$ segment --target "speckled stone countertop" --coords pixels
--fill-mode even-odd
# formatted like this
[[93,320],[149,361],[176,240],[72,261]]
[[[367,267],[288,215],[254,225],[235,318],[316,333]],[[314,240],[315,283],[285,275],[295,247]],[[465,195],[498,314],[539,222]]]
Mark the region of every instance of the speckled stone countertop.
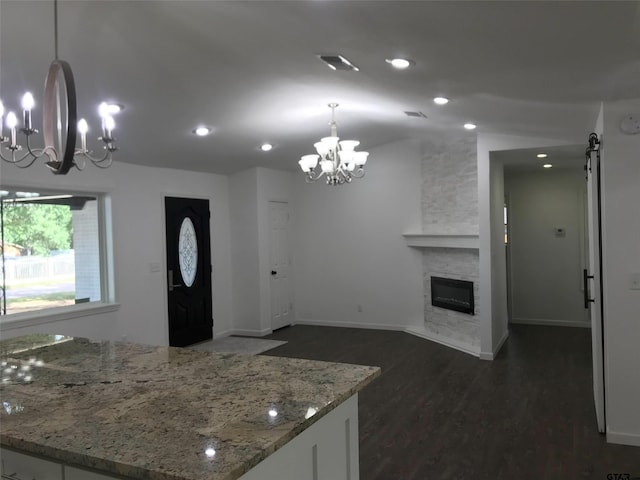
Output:
[[275,357],[209,353],[170,347],[158,347],[118,342],[94,342],[87,339],[44,335],[30,335],[0,342],[2,369],[0,424],[0,444],[75,466],[98,469],[106,473],[153,480],[232,480],[240,476],[369,383],[380,373],[380,368]]

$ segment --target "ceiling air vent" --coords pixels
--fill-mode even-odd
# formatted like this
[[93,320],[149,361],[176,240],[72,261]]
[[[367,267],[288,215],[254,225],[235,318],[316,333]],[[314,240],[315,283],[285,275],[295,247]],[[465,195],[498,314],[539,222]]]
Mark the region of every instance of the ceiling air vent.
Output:
[[405,111],[404,113],[408,116],[410,117],[423,118],[425,119],[429,117],[422,112],[416,111]]
[[353,71],[359,71],[359,68],[357,67],[347,59],[341,55],[318,55],[318,58],[325,62],[328,66],[334,70]]

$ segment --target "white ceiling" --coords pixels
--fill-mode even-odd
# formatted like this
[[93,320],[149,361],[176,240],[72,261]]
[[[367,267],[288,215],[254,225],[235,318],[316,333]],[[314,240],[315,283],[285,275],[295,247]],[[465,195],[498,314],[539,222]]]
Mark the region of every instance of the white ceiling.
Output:
[[[489,2],[365,1],[73,1],[59,0],[60,57],[73,66],[81,116],[86,116],[97,137],[95,106],[102,98],[124,104],[126,109],[117,119],[118,161],[229,174],[255,165],[294,170],[301,154],[312,153],[312,143],[328,134],[329,102],[338,102],[337,116],[339,136],[361,140],[361,150],[404,138],[416,138],[438,129],[461,130],[466,121],[478,123],[478,132],[534,135],[582,144],[594,125],[599,101],[640,98],[640,2],[589,1],[548,2],[536,1]],[[41,101],[45,75],[53,55],[53,2],[0,0],[0,95],[6,108],[18,109],[22,92],[29,90]],[[317,54],[342,54],[360,68],[360,72],[333,71],[316,58]],[[384,59],[404,55],[417,63],[407,71],[393,71]],[[214,135],[197,139],[190,131],[200,122],[214,127]],[[444,108],[434,105],[431,99],[440,94],[452,99]],[[257,147],[266,140],[276,146],[270,153],[262,153]],[[404,116],[406,110],[425,112],[427,120]]]

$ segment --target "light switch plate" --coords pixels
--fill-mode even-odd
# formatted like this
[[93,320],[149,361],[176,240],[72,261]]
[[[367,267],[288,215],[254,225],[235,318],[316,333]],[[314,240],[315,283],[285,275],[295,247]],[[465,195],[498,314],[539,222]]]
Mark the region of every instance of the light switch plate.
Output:
[[149,265],[149,272],[152,273],[160,272],[161,270],[161,266],[160,262],[151,262]]

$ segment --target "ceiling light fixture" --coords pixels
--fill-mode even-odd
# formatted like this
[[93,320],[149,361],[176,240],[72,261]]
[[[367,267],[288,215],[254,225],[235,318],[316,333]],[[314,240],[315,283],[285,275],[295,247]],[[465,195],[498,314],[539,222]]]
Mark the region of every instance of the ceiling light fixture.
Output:
[[394,58],[392,59],[386,59],[385,61],[391,65],[393,67],[401,70],[406,69],[412,65],[416,63],[411,60],[403,58]]
[[[37,160],[45,155],[49,158],[45,163],[55,175],[66,175],[73,166],[83,171],[87,159],[100,168],[108,168],[112,163],[112,153],[118,149],[114,143],[113,131],[115,127],[115,122],[112,116],[114,112],[107,103],[101,103],[98,110],[101,118],[102,136],[98,138],[103,142],[104,155],[95,158],[92,151],[87,149],[86,134],[90,130],[86,120],[77,118],[77,102],[74,78],[70,64],[58,58],[58,17],[57,0],[54,0],[54,48],[55,58],[50,65],[45,83],[45,93],[43,109],[43,134],[45,146],[41,148],[32,148],[31,143],[31,136],[39,131],[34,128],[31,114],[35,104],[34,96],[28,92],[22,97],[23,121],[21,132],[25,135],[26,151],[23,156],[15,154],[24,148],[17,143],[17,135],[18,119],[13,111],[9,111],[4,119],[4,107],[0,100],[0,158],[21,168],[28,168]],[[4,137],[3,120],[5,120],[9,135]],[[11,151],[8,156],[3,155],[2,146],[6,143],[5,149]],[[76,148],[78,133],[80,137],[80,148]]]
[[273,149],[273,145],[269,143],[265,143],[261,145],[260,149],[265,152],[271,151]]
[[438,105],[444,105],[448,103],[449,101],[449,99],[445,97],[436,97],[432,100]]
[[543,168],[548,169],[548,168],[552,168],[553,165],[549,163],[546,164],[545,165],[544,163]]
[[538,155],[537,153],[537,158],[546,158],[547,156],[547,154],[545,153],[539,153]]
[[335,121],[335,108],[339,106],[336,102],[328,104],[332,111],[330,126],[330,136],[323,138],[314,145],[318,154],[303,155],[298,163],[306,175],[305,180],[308,184],[314,182],[326,174],[327,185],[339,185],[351,182],[353,178],[362,178],[365,174],[364,168],[369,152],[354,151],[360,142],[356,140],[347,140],[339,141],[337,134],[337,125]]
[[205,126],[199,126],[192,130],[194,134],[201,137],[209,135],[212,131],[213,130],[209,127]]
[[465,123],[464,126],[465,129],[469,130],[473,130],[477,128],[477,125],[472,123]]

